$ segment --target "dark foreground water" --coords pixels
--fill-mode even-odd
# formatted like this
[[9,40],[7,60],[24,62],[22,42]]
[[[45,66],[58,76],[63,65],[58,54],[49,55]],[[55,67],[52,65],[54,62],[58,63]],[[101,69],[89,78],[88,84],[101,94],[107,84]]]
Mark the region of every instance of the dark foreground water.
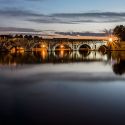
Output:
[[5,125],[3,124],[11,125],[48,125],[97,125],[125,125],[125,63],[125,52],[115,52],[104,54],[96,52],[66,52],[62,51],[53,53],[48,53],[44,51],[34,53],[1,53],[0,56],[0,125]]

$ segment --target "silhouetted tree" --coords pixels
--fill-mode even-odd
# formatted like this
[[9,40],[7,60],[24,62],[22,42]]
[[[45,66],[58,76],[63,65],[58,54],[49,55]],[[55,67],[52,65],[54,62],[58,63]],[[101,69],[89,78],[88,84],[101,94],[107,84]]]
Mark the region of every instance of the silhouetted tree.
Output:
[[117,36],[120,40],[121,41],[125,41],[125,26],[121,25],[119,25],[115,27],[113,31],[113,35]]
[[22,36],[20,33],[19,38],[23,38],[23,34]]
[[32,40],[33,39],[32,35],[29,35],[28,38],[28,40]]
[[111,37],[112,37],[112,31],[113,33],[112,29],[104,29],[103,32],[104,32],[106,36]]
[[32,40],[33,39],[32,35],[25,35],[24,38],[28,40]]
[[21,35],[16,34],[15,37],[16,38],[23,38],[23,35],[19,34]]
[[18,34],[17,34],[13,37],[18,38]]
[[37,36],[34,36],[34,40],[35,42],[39,42],[40,40],[41,39]]

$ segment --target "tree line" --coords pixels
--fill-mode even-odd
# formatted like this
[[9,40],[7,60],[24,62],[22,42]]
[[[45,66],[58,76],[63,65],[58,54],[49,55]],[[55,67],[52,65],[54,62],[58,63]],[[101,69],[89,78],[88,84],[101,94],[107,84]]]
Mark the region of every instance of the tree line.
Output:
[[15,34],[17,35],[0,35],[0,39],[11,39],[15,38],[20,39],[24,39],[22,38],[29,40],[37,40],[38,41],[42,39],[42,37],[29,35],[23,35],[19,34],[21,35]]

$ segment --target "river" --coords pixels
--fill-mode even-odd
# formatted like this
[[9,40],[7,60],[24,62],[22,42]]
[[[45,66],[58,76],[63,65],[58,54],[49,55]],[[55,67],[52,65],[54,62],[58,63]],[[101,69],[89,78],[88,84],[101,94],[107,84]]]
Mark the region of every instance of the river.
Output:
[[117,51],[105,53],[101,53],[93,51],[80,52],[60,51],[52,53],[49,53],[45,51],[40,52],[24,53],[1,53],[0,56],[0,125],[8,124],[25,125],[23,124],[32,125],[47,125],[45,124],[54,125],[74,125],[72,124],[79,125],[120,125],[125,124],[124,116],[125,116],[125,63],[125,51]]

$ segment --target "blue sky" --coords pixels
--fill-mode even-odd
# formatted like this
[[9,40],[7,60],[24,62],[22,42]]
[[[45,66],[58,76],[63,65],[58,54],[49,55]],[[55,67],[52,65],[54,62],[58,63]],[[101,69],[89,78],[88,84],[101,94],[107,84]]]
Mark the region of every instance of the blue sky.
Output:
[[49,31],[53,32],[56,31],[67,32],[71,31],[78,32],[87,32],[85,31],[94,32],[101,32],[106,28],[112,28],[119,24],[125,24],[125,0],[0,0],[0,31],[24,31],[28,32],[41,31]]

